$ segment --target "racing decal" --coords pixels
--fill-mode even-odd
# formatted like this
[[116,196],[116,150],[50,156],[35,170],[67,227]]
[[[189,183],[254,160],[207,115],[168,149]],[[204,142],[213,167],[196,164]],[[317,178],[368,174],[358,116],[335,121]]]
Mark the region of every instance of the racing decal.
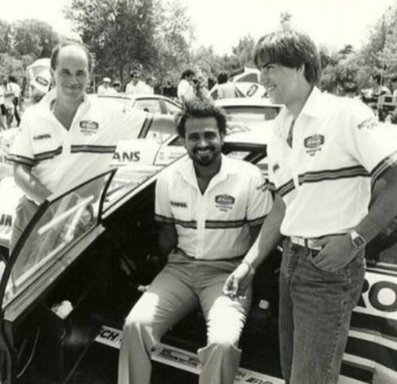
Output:
[[223,195],[219,195],[215,196],[215,205],[219,210],[223,212],[227,212],[231,210],[233,208],[235,201],[235,197],[232,196],[227,194],[221,194]]
[[136,162],[140,161],[141,157],[141,153],[140,151],[136,151],[136,152],[131,151],[129,152],[115,152],[113,158],[115,160],[121,162]]
[[310,156],[315,156],[316,152],[321,151],[321,146],[325,143],[325,139],[323,135],[316,134],[308,137],[304,139],[304,147],[307,148],[306,151]]
[[107,154],[111,153],[112,154],[116,150],[116,146],[114,145],[109,146],[103,145],[72,145],[71,148],[71,153],[81,153],[79,152],[90,153]]
[[171,206],[173,206],[179,208],[187,208],[187,203],[185,202],[170,201]]
[[259,87],[257,84],[253,83],[250,87],[246,93],[247,98],[248,97],[251,97],[258,91]]
[[[151,360],[196,374],[200,374],[201,368],[197,354],[178,348],[161,343],[154,347],[151,353]],[[237,384],[283,384],[284,380],[239,367],[234,383]],[[103,325],[100,331],[95,340],[95,341],[117,349],[120,348],[122,336],[122,331]]]
[[317,182],[343,179],[347,178],[360,177],[369,177],[369,173],[365,169],[364,167],[360,166],[353,166],[351,167],[346,167],[337,169],[325,170],[319,171],[307,172],[298,176],[299,184],[301,185],[304,183]]
[[360,313],[376,316],[392,320],[395,326],[394,335],[397,331],[397,280],[395,276],[383,275],[371,272],[366,273],[361,296],[357,306],[354,311]]
[[96,133],[99,127],[99,123],[95,121],[89,120],[81,120],[79,124],[81,132],[86,135],[92,135]]
[[49,86],[49,81],[45,78],[42,76],[38,75],[37,77],[36,75],[35,81],[39,84],[45,87]]
[[12,215],[8,214],[1,214],[0,217],[0,226],[6,226],[11,227],[12,225]]
[[378,126],[378,123],[376,118],[372,117],[370,117],[357,125],[357,128],[360,129],[366,128],[367,129],[372,129]]

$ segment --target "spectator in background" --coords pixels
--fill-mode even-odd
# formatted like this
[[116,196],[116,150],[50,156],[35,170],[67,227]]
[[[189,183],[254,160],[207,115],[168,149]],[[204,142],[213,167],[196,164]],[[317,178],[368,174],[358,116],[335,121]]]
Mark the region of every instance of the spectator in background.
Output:
[[236,97],[236,87],[234,83],[228,81],[228,74],[225,72],[220,72],[218,76],[218,90],[217,88],[218,94],[218,99],[227,98],[232,98]]
[[112,85],[113,89],[114,89],[115,93],[119,93],[121,89],[121,82],[119,80],[115,80]]
[[104,77],[102,84],[98,86],[98,90],[97,93],[100,94],[110,94],[115,93],[115,91],[113,87],[111,85],[111,79],[108,77]]
[[182,103],[186,103],[191,101],[195,99],[196,97],[193,81],[195,77],[195,72],[190,69],[186,69],[182,74],[181,79],[178,85],[177,90],[177,96]]
[[163,87],[162,94],[167,97],[172,98],[176,97],[175,88],[172,84],[170,80],[167,80],[164,86]]
[[6,111],[5,104],[4,89],[0,84],[0,129],[1,131],[6,129]]
[[13,90],[11,86],[6,77],[4,77],[2,83],[4,97],[5,115],[5,123],[7,128],[10,128],[11,126],[14,115],[13,93]]
[[13,93],[14,116],[16,120],[18,127],[20,123],[19,107],[20,109],[21,99],[21,89],[17,81],[15,76],[10,75],[9,78],[9,83]]
[[146,93],[149,94],[154,94],[155,80],[153,77],[149,76],[146,81]]
[[392,87],[393,93],[393,97],[396,97],[397,99],[397,75],[393,75],[395,76],[391,77],[392,86],[393,88]]
[[362,98],[363,102],[367,104],[382,121],[383,117],[380,112],[378,108],[378,104],[379,96],[384,95],[390,95],[391,92],[386,86],[382,85],[382,76],[378,73],[373,73],[370,78],[370,85],[371,87],[368,92],[365,93]]
[[126,86],[125,93],[128,94],[143,94],[147,93],[147,86],[144,82],[140,80],[140,74],[138,71],[134,70],[134,71],[130,72],[130,81]]

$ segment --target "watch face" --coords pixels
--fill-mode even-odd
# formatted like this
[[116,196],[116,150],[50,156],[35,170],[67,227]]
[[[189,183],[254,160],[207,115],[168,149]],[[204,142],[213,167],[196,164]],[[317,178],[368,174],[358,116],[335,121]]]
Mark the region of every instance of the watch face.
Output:
[[365,246],[365,242],[364,238],[358,235],[357,237],[356,235],[356,237],[352,239],[352,241],[355,247],[361,247]]

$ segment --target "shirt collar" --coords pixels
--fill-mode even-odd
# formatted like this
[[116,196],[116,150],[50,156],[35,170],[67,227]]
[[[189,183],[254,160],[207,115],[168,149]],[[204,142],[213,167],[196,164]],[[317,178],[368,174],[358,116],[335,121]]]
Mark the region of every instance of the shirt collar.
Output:
[[324,95],[317,87],[314,87],[305,103],[300,115],[305,115],[313,117],[318,117],[322,115],[325,110],[326,106],[327,108],[327,103],[325,102]]
[[[197,186],[197,180],[193,163],[193,161],[187,156],[183,161],[182,166],[177,170],[183,179],[193,186]],[[237,172],[236,168],[232,165],[230,159],[226,156],[222,154],[221,156],[222,160],[221,165],[219,172],[215,175],[211,181],[211,185],[215,182],[217,183],[221,181],[226,179],[229,175],[236,174]]]
[[[38,106],[40,109],[41,113],[45,114],[43,115],[48,115],[48,114],[52,108],[52,104],[56,99],[57,93],[56,95],[56,90],[55,88],[51,90],[39,101]],[[84,94],[82,103],[79,105],[78,110],[84,105],[87,105],[91,103],[90,96],[89,98],[87,94]]]

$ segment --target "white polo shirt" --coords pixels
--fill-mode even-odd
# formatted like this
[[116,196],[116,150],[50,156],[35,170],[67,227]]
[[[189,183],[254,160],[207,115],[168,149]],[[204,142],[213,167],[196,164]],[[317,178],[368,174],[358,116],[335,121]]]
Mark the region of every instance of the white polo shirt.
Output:
[[175,224],[178,236],[178,247],[191,257],[211,260],[232,258],[245,255],[249,247],[249,226],[257,225],[262,223],[266,214],[271,210],[272,198],[270,193],[259,169],[253,165],[243,161],[222,156],[222,162],[220,170],[212,179],[203,195],[199,190],[192,160],[187,157],[173,165],[159,176],[156,184],[155,217],[158,222]]
[[378,123],[371,110],[360,101],[349,98],[344,98],[322,93],[315,87],[294,124],[292,149],[288,145],[286,140],[293,118],[285,107],[274,121],[273,134],[268,146],[269,176],[286,204],[286,213],[281,226],[281,233],[288,236],[298,236],[309,238],[333,234],[343,233],[356,226],[367,214],[371,191],[371,184],[397,162],[397,137],[396,130]]
[[190,82],[185,79],[182,79],[179,83],[177,89],[177,96],[181,101],[183,96],[185,100],[186,101],[191,101],[195,99],[196,97],[193,86],[192,86]]
[[121,105],[119,110],[113,103],[111,110],[104,100],[86,97],[79,107],[69,130],[64,127],[56,118],[51,110],[51,104],[55,99],[56,95],[55,90],[45,96],[41,102],[27,109],[23,116],[19,134],[9,152],[8,159],[14,162],[24,164],[32,167],[32,172],[47,188],[53,192],[69,188],[108,170],[110,162],[116,149],[116,145],[121,138],[132,138],[137,137],[144,124],[149,124],[151,118],[146,113],[132,110],[125,110]]
[[125,93],[128,95],[128,94],[132,94],[136,95],[140,94],[144,94],[148,93],[147,85],[143,82],[143,81],[139,80],[138,81],[135,85],[132,81],[127,84],[126,87]]

